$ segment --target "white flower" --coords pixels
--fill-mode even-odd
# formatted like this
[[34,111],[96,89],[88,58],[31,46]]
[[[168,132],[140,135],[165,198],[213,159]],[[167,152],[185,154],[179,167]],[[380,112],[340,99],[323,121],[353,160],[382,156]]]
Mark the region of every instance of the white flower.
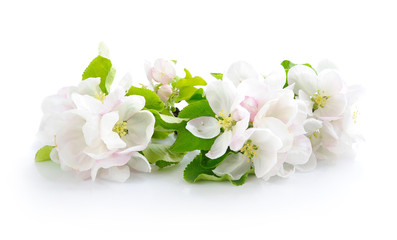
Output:
[[341,118],[346,106],[346,98],[342,91],[344,86],[344,84],[337,71],[330,69],[326,69],[320,72],[318,76],[316,74],[311,68],[303,65],[298,65],[291,68],[288,73],[288,80],[289,84],[295,84],[294,89],[295,94],[298,94],[300,99],[306,101],[309,107],[313,108],[314,116],[322,120],[328,120],[326,121],[335,120]]
[[216,117],[201,117],[190,120],[187,124],[186,128],[194,135],[199,138],[208,139],[218,136],[210,150],[206,155],[208,157],[212,159],[216,159],[224,154],[229,146],[233,149],[236,149],[233,143],[235,137],[240,135],[247,129],[249,121],[249,113],[239,105],[241,98],[237,93],[235,86],[229,81],[225,80],[221,81],[217,80],[208,85],[206,91],[206,95],[210,106],[216,115]]
[[[125,179],[129,177],[130,172],[122,169],[128,166],[140,171],[150,172],[150,166],[146,159],[137,152],[145,149],[150,140],[154,130],[154,117],[150,112],[141,110],[144,106],[145,102],[143,96],[130,96],[119,99],[120,103],[108,112],[101,112],[106,107],[100,108],[94,98],[87,95],[82,95],[75,93],[72,98],[78,109],[68,113],[61,130],[56,135],[56,148],[58,152],[59,161],[69,167],[78,171],[90,171],[92,180],[96,177],[98,170],[102,168],[106,169],[114,167],[118,167],[119,172],[124,174]],[[110,170],[113,172],[117,170]]]
[[226,174],[230,175],[231,179],[236,180],[240,179],[242,175],[243,175],[253,166],[255,171],[255,175],[259,178],[263,178],[277,163],[277,155],[279,150],[282,146],[282,141],[268,129],[258,129],[252,128],[244,132],[244,136],[239,143],[240,146],[239,153],[235,154],[233,153],[227,156],[213,171],[216,175],[221,176]]
[[145,68],[146,72],[149,82],[153,82],[151,81],[153,80],[164,85],[167,85],[171,80],[175,78],[176,74],[175,67],[174,69],[174,64],[170,61],[165,60],[160,58],[161,59],[158,59],[154,62],[153,67],[148,61],[145,65]]
[[243,61],[240,61],[233,63],[228,69],[224,77],[224,80],[230,80],[236,87],[245,80],[252,79],[258,80],[260,78],[259,75],[251,65]]

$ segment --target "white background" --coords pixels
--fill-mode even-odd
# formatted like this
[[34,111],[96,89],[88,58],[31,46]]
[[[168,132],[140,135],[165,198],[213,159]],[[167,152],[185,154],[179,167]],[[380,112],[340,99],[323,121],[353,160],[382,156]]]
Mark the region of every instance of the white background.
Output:
[[[396,73],[397,65],[396,8],[391,1],[226,1],[161,1],[122,2],[82,1],[1,1],[0,6],[1,132],[0,213],[1,239],[31,238],[44,239],[120,239],[124,237],[131,239],[163,238],[176,239],[244,238],[273,239],[283,238],[304,239],[396,239],[397,189],[396,126]],[[308,62],[314,64],[324,57],[330,59],[338,65],[347,82],[363,84],[367,89],[367,95],[360,105],[360,122],[366,141],[359,149],[356,157],[320,163],[315,171],[308,173],[298,173],[287,179],[276,178],[268,182],[263,182],[251,177],[244,186],[236,187],[228,183],[212,183],[188,184],[181,178],[185,161],[179,167],[149,174],[135,174],[124,184],[102,181],[80,181],[51,162],[34,164],[34,153],[40,147],[34,138],[41,118],[40,104],[44,97],[54,93],[63,86],[78,84],[84,69],[97,54],[97,45],[104,40],[109,47],[112,61],[117,70],[116,80],[130,70],[136,81],[144,79],[143,61],[158,58],[177,59],[179,68],[187,67],[193,74],[209,78],[208,72],[222,72],[235,60],[245,60],[251,63],[262,73],[268,73],[285,58],[300,63]]]

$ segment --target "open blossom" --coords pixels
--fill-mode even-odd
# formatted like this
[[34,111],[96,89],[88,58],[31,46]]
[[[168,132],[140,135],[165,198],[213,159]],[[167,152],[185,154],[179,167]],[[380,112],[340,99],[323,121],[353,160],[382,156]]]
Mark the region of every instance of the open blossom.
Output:
[[224,154],[229,146],[233,149],[236,149],[233,143],[235,137],[240,135],[247,129],[249,122],[249,113],[243,108],[239,104],[241,100],[237,93],[237,91],[233,84],[229,81],[220,81],[216,80],[208,85],[206,90],[207,98],[210,106],[216,115],[215,117],[201,117],[190,120],[187,124],[186,128],[194,135],[199,138],[208,139],[217,137],[212,147],[206,156],[213,159],[220,157]]
[[298,94],[300,99],[307,102],[308,106],[313,109],[314,116],[322,120],[335,120],[341,118],[342,115],[346,107],[347,102],[346,97],[343,92],[344,83],[336,70],[330,69],[326,69],[320,72],[318,76],[312,68],[302,65],[298,65],[291,68],[288,73],[288,78],[289,84],[295,84],[294,89],[295,94]]
[[174,69],[174,64],[170,61],[168,61],[160,58],[156,60],[152,66],[150,63],[145,64],[146,73],[148,78],[150,82],[153,80],[164,85],[167,85],[171,80],[175,78],[176,74],[175,67]]
[[[76,91],[71,94],[70,98],[74,107],[57,115],[57,121],[53,121],[50,127],[41,131],[46,133],[42,136],[52,135],[52,141],[49,145],[56,146],[51,153],[51,159],[56,162],[60,163],[64,169],[73,169],[81,174],[95,179],[99,170],[102,177],[118,181],[124,181],[130,176],[130,168],[140,171],[149,172],[150,166],[145,157],[137,152],[144,150],[149,142],[153,133],[154,125],[154,117],[150,112],[142,110],[145,104],[145,99],[141,96],[124,96],[125,92],[121,89],[117,89],[108,95],[98,95],[88,89],[95,90],[98,85],[92,84],[97,81],[92,81],[85,83],[91,86],[86,89],[88,91]],[[42,124],[46,125],[46,119],[44,119]],[[84,92],[89,94],[81,94],[78,92]]]

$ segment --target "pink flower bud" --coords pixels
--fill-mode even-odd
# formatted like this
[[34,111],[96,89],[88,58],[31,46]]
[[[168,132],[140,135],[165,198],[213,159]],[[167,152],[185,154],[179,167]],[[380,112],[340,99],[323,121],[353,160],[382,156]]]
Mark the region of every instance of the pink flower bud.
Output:
[[176,72],[173,63],[170,62],[163,59],[157,59],[154,63],[153,67],[150,70],[150,76],[154,81],[164,84],[162,85],[166,85],[176,76]]
[[162,85],[159,89],[157,93],[157,94],[163,102],[167,101],[169,98],[169,97],[172,93],[173,92],[171,87],[169,86],[171,85]]
[[245,99],[239,104],[243,107],[250,113],[250,121],[253,122],[257,113],[258,113],[258,103],[256,99],[252,97],[246,96]]

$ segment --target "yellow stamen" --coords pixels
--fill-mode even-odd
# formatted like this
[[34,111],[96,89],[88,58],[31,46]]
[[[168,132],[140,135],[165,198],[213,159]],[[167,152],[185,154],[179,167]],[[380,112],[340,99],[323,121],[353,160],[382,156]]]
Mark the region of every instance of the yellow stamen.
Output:
[[320,92],[320,90],[318,90],[310,97],[313,102],[314,102],[313,106],[313,110],[317,110],[319,107],[323,108],[327,104],[329,97],[330,96],[325,96],[325,91]]
[[58,146],[56,140],[56,135],[54,135],[54,143],[56,148],[58,148]]
[[115,132],[121,137],[122,137],[128,134],[127,123],[126,121],[119,121],[114,125],[113,130],[113,132]]
[[215,116],[215,117],[218,121],[219,125],[219,127],[225,131],[227,130],[231,130],[232,128],[236,123],[235,119],[234,121],[230,114],[228,115],[225,114],[223,110],[220,113]]
[[161,72],[161,75],[165,75],[167,73]]
[[253,144],[251,140],[248,140],[243,146],[240,150],[241,153],[246,157],[248,162],[250,161],[254,161],[252,160],[257,157],[256,149],[257,151],[258,149],[258,147],[257,146]]
[[354,122],[354,124],[357,124],[358,117],[359,117],[360,113],[357,108],[353,113],[352,118]]
[[106,93],[105,95],[101,90],[100,92],[96,92],[95,94],[95,98],[99,100],[103,103],[106,97]]

